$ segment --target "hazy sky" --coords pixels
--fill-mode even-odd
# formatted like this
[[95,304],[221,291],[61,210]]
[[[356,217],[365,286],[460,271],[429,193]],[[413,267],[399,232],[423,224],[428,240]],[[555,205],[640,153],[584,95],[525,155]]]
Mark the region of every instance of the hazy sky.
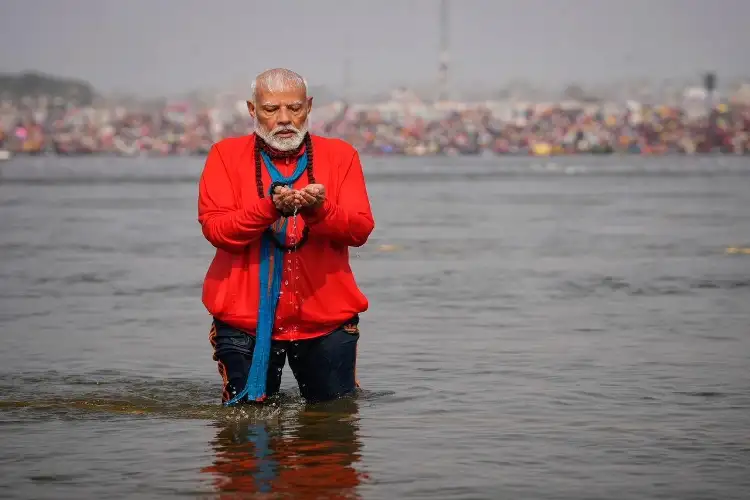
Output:
[[[343,80],[343,61],[350,56],[352,87],[360,91],[382,90],[397,84],[422,84],[436,79],[439,0],[112,0],[0,0],[0,71],[36,70],[87,79],[101,90],[132,90],[142,92],[169,92],[228,83],[250,77],[267,68],[284,65],[303,74],[311,83],[340,87]],[[454,0],[450,2],[451,84],[464,86],[475,81],[485,86],[517,77],[552,86],[571,81],[604,81],[625,76],[685,77],[710,69],[735,75],[750,73],[750,0]]]

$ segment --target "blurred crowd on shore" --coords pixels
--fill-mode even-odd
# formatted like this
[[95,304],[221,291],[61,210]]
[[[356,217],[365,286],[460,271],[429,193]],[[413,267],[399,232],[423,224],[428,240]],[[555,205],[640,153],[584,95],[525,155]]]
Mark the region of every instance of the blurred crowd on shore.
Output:
[[[750,106],[746,104],[715,103],[706,107],[703,113],[693,113],[681,106],[649,105],[632,102],[614,105],[569,102],[551,103],[444,103],[440,106],[392,102],[379,105],[358,106],[335,103],[314,111],[309,125],[312,133],[343,138],[357,147],[363,155],[484,155],[641,154],[645,155],[719,153],[724,154],[750,154]],[[185,103],[174,103],[151,109],[130,109],[120,106],[76,107],[52,100],[36,99],[23,104],[6,102],[0,105],[0,149],[15,155],[47,154],[58,155],[81,155],[104,154],[129,156],[204,155],[213,143],[225,137],[242,135],[252,132],[252,124],[242,102],[226,107],[198,107]]]

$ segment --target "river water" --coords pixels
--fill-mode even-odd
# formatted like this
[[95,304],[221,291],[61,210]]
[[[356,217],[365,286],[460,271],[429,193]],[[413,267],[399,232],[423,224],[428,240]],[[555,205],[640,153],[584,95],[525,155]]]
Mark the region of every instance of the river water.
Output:
[[314,406],[303,405],[287,371],[281,400],[260,410],[224,410],[218,404],[220,381],[208,344],[209,317],[200,303],[201,280],[213,253],[196,223],[196,183],[202,159],[17,159],[0,165],[0,333],[0,497],[34,499],[215,497],[238,498],[486,499],[503,498],[567,499],[746,498],[750,477],[750,256],[740,249],[750,246],[750,163],[747,158],[594,158],[530,159],[366,159],[366,171],[377,226],[368,245],[352,251],[353,269],[372,306],[363,316],[358,375],[364,391],[355,399]]

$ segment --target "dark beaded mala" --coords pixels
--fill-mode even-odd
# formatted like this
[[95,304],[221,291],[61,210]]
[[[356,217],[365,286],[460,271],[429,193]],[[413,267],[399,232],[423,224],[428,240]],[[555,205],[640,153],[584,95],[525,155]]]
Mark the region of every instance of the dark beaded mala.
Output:
[[[257,192],[260,199],[265,198],[265,192],[263,188],[261,151],[265,152],[272,159],[283,159],[296,158],[304,146],[308,159],[306,170],[309,184],[315,184],[313,168],[313,149],[311,137],[308,132],[305,136],[303,143],[296,149],[289,151],[281,152],[273,149],[261,138],[256,133],[255,137],[254,154]],[[265,231],[271,238],[271,240],[276,247],[285,251],[294,251],[302,247],[307,241],[309,234],[309,227],[305,225],[300,239],[292,245],[286,245],[279,241],[273,232],[270,228]],[[282,213],[282,216],[287,217],[291,215]]]

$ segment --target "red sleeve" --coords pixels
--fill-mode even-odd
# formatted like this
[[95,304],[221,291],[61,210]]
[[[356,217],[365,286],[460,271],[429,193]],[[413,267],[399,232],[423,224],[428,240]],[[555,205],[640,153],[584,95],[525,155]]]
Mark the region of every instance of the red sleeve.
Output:
[[327,197],[321,207],[311,214],[301,214],[306,224],[310,226],[312,234],[327,236],[334,241],[348,246],[357,247],[364,245],[374,229],[374,220],[371,210],[362,167],[358,154],[355,150],[346,168],[339,190],[338,203],[334,203]]
[[259,239],[264,231],[280,217],[270,198],[264,198],[247,207],[238,207],[236,202],[231,180],[218,148],[214,144],[208,155],[200,178],[198,202],[198,219],[205,237],[214,247],[233,253],[241,252],[249,244]]

